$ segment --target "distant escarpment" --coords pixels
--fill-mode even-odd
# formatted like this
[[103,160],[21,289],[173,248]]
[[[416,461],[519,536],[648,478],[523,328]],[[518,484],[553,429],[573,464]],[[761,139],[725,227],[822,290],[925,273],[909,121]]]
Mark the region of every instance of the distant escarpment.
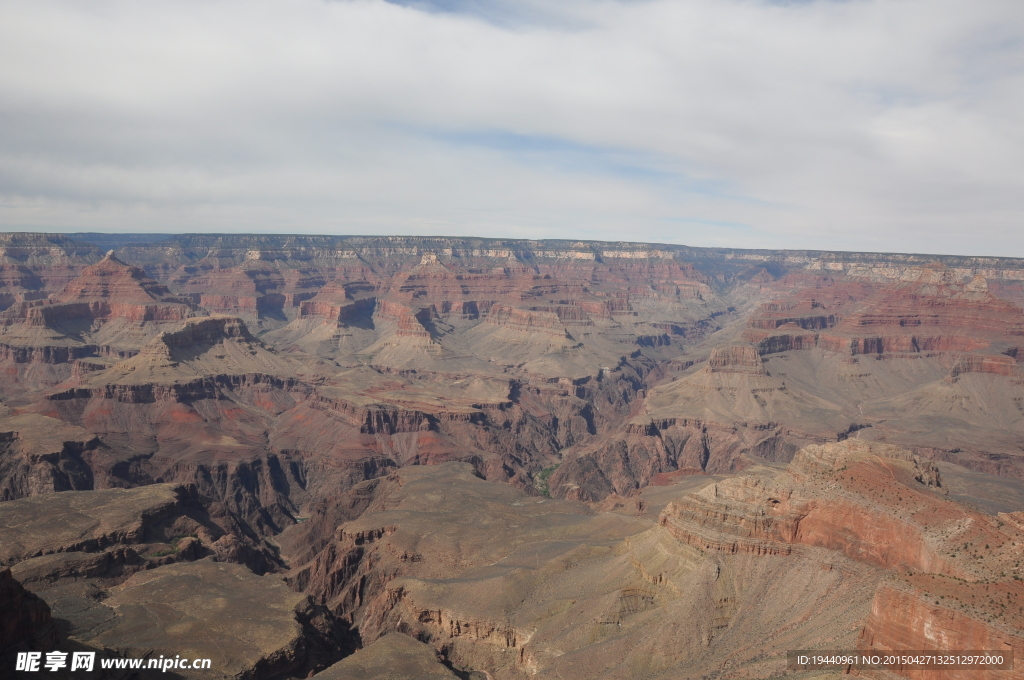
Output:
[[8,325],[19,322],[31,326],[50,326],[82,319],[93,321],[105,321],[116,318],[137,322],[148,321],[179,321],[194,315],[194,308],[190,301],[173,296],[166,287],[149,278],[142,269],[128,265],[115,257],[112,250],[99,262],[82,270],[81,274],[46,299],[18,303],[3,313],[3,324]]
[[937,352],[969,352],[988,348],[1024,334],[1024,312],[1020,307],[989,292],[985,276],[977,275],[965,281],[954,270],[938,265],[921,269],[911,278],[902,278],[893,284],[864,276],[821,280],[815,288],[802,290],[783,299],[762,305],[749,320],[744,338],[758,345],[762,354],[820,347],[830,351],[856,355],[883,355]]

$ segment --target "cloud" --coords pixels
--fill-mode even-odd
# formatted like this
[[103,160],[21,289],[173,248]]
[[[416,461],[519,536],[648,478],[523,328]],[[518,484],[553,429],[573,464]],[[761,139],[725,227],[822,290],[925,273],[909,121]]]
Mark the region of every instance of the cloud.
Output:
[[1018,0],[870,0],[782,2],[751,0],[567,0],[563,2],[323,0],[99,0],[89,3],[41,0],[7,4],[0,27],[0,224],[10,229],[294,231],[345,233],[426,233],[648,240],[707,245],[915,251],[1024,256],[1024,128],[1018,121],[1024,98],[1024,6]]

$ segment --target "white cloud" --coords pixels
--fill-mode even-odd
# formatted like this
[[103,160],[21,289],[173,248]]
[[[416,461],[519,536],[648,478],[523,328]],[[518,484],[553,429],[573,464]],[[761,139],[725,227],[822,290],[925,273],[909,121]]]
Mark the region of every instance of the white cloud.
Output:
[[402,6],[375,0],[67,1],[4,2],[0,27],[0,225],[10,228],[306,231],[591,237],[759,247],[801,247],[1024,255],[1024,135],[1018,114],[1024,101],[1024,5],[1017,0],[863,0],[778,3],[750,0],[479,2]]

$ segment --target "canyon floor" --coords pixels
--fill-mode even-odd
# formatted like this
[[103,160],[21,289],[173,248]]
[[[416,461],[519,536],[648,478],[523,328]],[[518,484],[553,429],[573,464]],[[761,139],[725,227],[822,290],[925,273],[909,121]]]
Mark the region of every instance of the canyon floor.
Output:
[[[209,658],[210,670],[95,670],[93,677],[526,680],[826,677],[787,670],[787,650],[989,650],[1024,653],[1024,260],[902,254],[710,249],[658,244],[403,237],[56,235],[0,233],[0,668],[8,674],[19,651],[94,651],[105,658]],[[949,679],[1024,677],[1024,670],[858,671],[865,676]],[[62,668],[48,677],[81,677]]]

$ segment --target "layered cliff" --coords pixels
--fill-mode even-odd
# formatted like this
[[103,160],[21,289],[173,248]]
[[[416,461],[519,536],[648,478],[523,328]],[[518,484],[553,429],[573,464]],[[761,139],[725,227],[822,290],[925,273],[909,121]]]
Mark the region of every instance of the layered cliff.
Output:
[[3,453],[0,458],[0,502],[28,496],[72,490],[84,490],[93,488],[93,472],[86,460],[100,445],[100,439],[83,428],[72,426],[62,421],[33,414],[27,414],[0,420],[0,443]]
[[929,352],[970,352],[996,346],[1024,333],[1024,316],[1020,307],[989,292],[986,278],[979,274],[965,279],[961,274],[941,264],[907,272],[894,281],[879,277],[858,276],[819,280],[814,288],[801,290],[780,300],[762,305],[749,321],[745,337],[766,353],[819,346],[834,352],[883,355]]
[[[872,601],[871,613],[858,640],[858,649],[882,651],[909,650],[928,650],[941,653],[950,650],[982,650],[1017,659],[1024,650],[1024,631],[1020,603],[1024,593],[1019,581],[985,584],[966,583],[933,575],[917,576],[881,586]],[[970,669],[927,670],[905,667],[899,670],[900,675],[916,680],[937,677],[946,680],[992,680],[1010,675],[1008,671]]]
[[[772,478],[737,478],[711,485],[667,506],[659,521],[675,539],[703,550],[727,554],[800,555],[820,547],[839,553],[852,560],[884,568],[891,576],[880,581],[857,641],[858,649],[877,651],[922,650],[987,650],[1019,653],[1024,644],[1020,578],[1019,546],[1024,542],[1020,524],[1009,515],[999,519],[970,509],[943,496],[940,475],[933,465],[895,447],[852,441],[804,448],[783,474]],[[959,670],[942,671],[941,678],[1001,677],[1000,673]],[[900,672],[907,677],[932,677],[936,672],[907,668]]]
[[667,530],[648,521],[615,514],[597,514],[582,504],[529,497],[472,477],[468,469],[445,466],[400,470],[366,490],[371,499],[359,520],[341,522],[329,543],[308,562],[292,568],[290,582],[356,624],[365,643],[398,631],[428,643],[461,673],[483,670],[495,677],[673,678],[696,672],[735,672],[747,677],[766,677],[783,669],[787,645],[853,645],[882,572],[837,555],[822,559],[827,550],[801,555],[726,555],[678,542]]

